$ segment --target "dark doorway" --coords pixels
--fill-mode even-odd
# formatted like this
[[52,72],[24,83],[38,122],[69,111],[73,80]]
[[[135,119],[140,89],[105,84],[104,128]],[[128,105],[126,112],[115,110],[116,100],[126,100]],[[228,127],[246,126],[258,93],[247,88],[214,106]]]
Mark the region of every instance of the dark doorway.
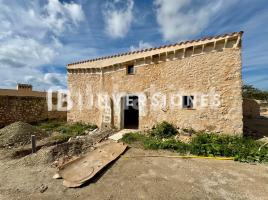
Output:
[[139,125],[139,109],[138,100],[138,96],[128,96],[124,97],[124,115],[123,119],[124,124],[124,128],[129,129],[138,129]]

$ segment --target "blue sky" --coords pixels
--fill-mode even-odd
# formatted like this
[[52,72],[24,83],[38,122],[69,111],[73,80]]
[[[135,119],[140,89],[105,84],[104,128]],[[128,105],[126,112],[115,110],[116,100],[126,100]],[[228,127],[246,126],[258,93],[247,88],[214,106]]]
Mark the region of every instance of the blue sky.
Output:
[[66,64],[75,61],[137,49],[155,46],[208,36],[244,30],[242,49],[243,77],[244,82],[268,91],[268,5],[267,0],[245,0],[241,1],[237,0],[107,0],[29,0],[25,1],[11,0],[0,0],[0,88],[14,88],[18,82],[33,84],[35,89],[42,90],[50,88],[66,88]]

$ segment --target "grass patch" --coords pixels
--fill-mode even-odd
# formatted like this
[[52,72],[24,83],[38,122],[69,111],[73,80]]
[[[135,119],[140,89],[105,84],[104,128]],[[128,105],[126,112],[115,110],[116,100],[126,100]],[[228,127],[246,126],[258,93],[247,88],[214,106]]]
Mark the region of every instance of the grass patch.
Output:
[[150,130],[148,135],[137,133],[128,133],[123,136],[122,141],[129,144],[138,143],[146,149],[154,149],[152,150],[162,149],[171,150],[183,154],[189,154],[201,156],[220,157],[234,157],[236,161],[245,162],[253,162],[268,163],[268,145],[263,146],[264,143],[254,140],[250,138],[246,138],[238,136],[222,135],[203,132],[196,133],[196,134],[193,138],[189,144],[178,141],[174,139],[173,135],[168,137],[164,139],[154,135],[150,134]]
[[132,133],[128,133],[124,135],[123,136],[122,140],[126,143],[130,144],[136,142],[140,142],[144,141],[147,137],[144,135],[137,132],[130,132]]
[[58,132],[62,134],[58,135],[57,135],[53,137],[53,139],[62,141],[66,141],[71,137],[79,136],[81,135],[85,135],[85,131],[89,130],[93,130],[97,128],[97,126],[96,125],[88,124],[80,123],[82,122],[71,123],[56,121],[43,121],[45,122],[41,122],[35,125],[36,126],[47,131],[54,132]]
[[63,134],[75,136],[84,135],[86,130],[93,130],[98,127],[95,125],[88,124],[84,124],[79,122],[70,124],[66,123],[65,125],[62,125],[56,128],[55,130]]
[[59,121],[44,121],[40,122],[36,124],[33,124],[39,128],[43,129],[47,131],[56,131],[57,128],[60,127],[64,126],[66,123],[67,122]]

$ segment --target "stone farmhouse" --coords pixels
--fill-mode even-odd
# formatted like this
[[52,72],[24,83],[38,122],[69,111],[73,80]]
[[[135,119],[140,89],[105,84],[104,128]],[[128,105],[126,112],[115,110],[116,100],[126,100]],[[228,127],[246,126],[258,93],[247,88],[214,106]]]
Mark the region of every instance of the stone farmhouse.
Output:
[[228,134],[242,134],[243,130],[242,87],[241,64],[241,42],[243,31],[227,34],[152,48],[135,51],[73,63],[68,64],[67,68],[68,74],[68,85],[73,105],[67,114],[68,121],[79,121],[97,124],[99,127],[108,128],[112,127],[120,129],[129,128],[146,129],[150,128],[158,122],[167,121],[181,128],[192,128],[196,130],[206,130]]

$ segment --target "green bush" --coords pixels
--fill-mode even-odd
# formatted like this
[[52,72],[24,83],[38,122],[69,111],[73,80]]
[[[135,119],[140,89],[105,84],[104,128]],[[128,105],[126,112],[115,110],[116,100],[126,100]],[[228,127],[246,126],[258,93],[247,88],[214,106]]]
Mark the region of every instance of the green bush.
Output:
[[192,140],[189,144],[183,143],[172,138],[166,139],[165,140],[149,135],[148,136],[137,133],[131,133],[125,134],[122,140],[127,143],[139,142],[143,145],[145,149],[165,149],[175,151],[184,154],[190,153],[190,154],[202,156],[215,156],[234,157],[236,161],[247,162],[257,162],[268,163],[268,145],[262,147],[263,143],[249,138],[245,138],[237,136],[233,136],[204,133],[198,133]]
[[164,149],[171,150],[185,154],[188,152],[188,148],[189,148],[187,144],[177,141],[173,139],[162,140],[150,137],[143,141],[144,148],[145,147],[147,149],[156,149],[154,150],[160,149]]
[[244,85],[243,88],[243,97],[248,98],[261,100],[265,100],[268,101],[268,91],[264,91],[256,88],[251,85]]
[[137,142],[141,143],[145,149],[155,149],[153,150],[162,149],[167,149],[181,152],[186,152],[187,148],[187,145],[181,142],[179,142],[173,139],[167,139],[163,141],[163,140],[158,138],[147,135],[146,135],[136,132],[132,133],[128,133],[126,134],[122,137],[122,141],[128,144],[131,144]]
[[176,135],[178,133],[176,128],[171,124],[165,121],[164,121],[160,123],[159,123],[150,131],[149,132],[150,135],[157,138],[170,138],[172,136]]
[[[216,156],[235,157],[235,159],[241,161],[246,162],[246,161],[250,162],[261,161],[267,162],[266,160],[268,157],[268,152],[264,146],[259,152],[259,148],[262,144],[262,143],[249,138],[246,138],[238,136],[233,136],[213,134],[202,133],[194,137],[190,143],[191,147],[191,153],[196,155],[209,156]],[[266,156],[264,155],[266,150]]]

